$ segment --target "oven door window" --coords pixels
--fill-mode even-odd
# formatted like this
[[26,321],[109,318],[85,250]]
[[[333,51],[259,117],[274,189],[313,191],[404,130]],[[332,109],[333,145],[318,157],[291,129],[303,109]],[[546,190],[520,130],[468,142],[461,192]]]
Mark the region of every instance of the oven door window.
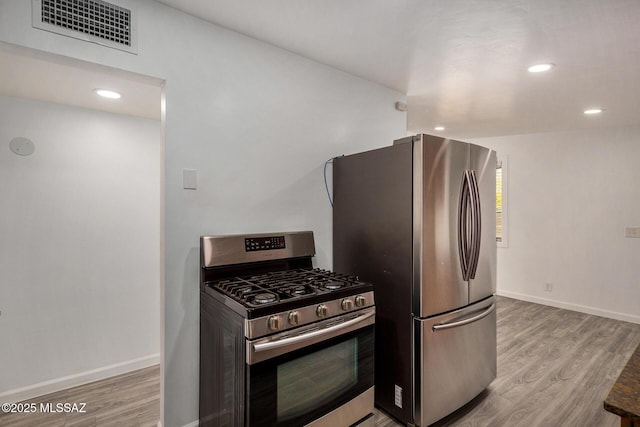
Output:
[[300,426],[312,421],[332,411],[372,387],[374,375],[373,356],[374,347],[373,338],[373,325],[254,365],[249,367],[247,413],[250,426]]

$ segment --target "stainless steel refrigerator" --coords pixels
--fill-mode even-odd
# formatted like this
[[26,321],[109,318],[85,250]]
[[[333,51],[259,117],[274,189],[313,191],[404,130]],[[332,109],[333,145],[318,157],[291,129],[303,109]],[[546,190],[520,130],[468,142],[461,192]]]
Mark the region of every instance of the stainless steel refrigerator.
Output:
[[376,303],[375,404],[404,423],[424,427],[441,419],[467,403],[484,390],[496,376],[496,320],[494,295],[496,279],[495,198],[496,155],[494,151],[472,144],[423,134],[397,140],[389,147],[337,158],[333,161],[333,253],[335,270],[355,275],[374,284]]

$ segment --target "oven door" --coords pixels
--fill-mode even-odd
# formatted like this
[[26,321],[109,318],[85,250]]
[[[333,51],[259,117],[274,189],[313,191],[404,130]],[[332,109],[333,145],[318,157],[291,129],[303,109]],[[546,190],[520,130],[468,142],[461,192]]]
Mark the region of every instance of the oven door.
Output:
[[247,343],[247,425],[251,427],[266,426],[297,426],[310,425],[319,426],[352,425],[373,412],[374,358],[374,307],[346,316],[317,323],[299,332],[284,333]]

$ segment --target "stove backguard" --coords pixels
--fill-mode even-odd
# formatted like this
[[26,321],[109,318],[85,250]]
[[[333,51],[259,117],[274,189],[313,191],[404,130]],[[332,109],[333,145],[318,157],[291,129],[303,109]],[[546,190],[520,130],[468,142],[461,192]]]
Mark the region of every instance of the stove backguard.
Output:
[[201,264],[202,268],[219,267],[226,267],[234,265],[256,263],[278,260],[289,260],[303,258],[311,259],[315,254],[315,248],[313,232],[309,231],[266,233],[242,235],[201,236]]

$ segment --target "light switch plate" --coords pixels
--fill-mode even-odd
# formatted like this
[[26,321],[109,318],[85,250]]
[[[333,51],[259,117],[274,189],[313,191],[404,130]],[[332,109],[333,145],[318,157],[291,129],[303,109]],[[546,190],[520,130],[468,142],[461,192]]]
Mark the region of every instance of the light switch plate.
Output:
[[640,238],[640,227],[625,227],[624,230],[624,237],[627,238]]
[[196,190],[197,188],[197,171],[193,169],[183,169],[183,188],[185,189]]

